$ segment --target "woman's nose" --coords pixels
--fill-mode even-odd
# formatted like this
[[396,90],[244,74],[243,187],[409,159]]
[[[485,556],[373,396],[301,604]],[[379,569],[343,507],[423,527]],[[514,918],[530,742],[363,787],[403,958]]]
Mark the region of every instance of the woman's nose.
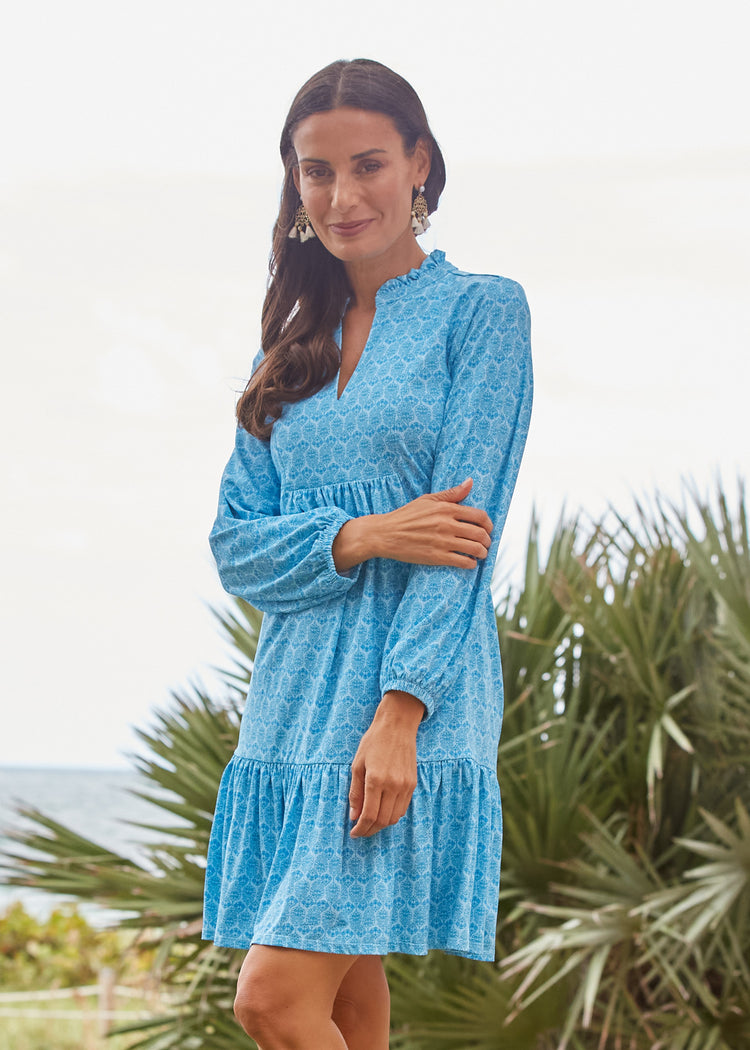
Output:
[[331,204],[334,209],[340,212],[344,212],[350,209],[356,201],[356,196],[357,192],[354,180],[348,175],[340,175],[335,178],[332,193]]

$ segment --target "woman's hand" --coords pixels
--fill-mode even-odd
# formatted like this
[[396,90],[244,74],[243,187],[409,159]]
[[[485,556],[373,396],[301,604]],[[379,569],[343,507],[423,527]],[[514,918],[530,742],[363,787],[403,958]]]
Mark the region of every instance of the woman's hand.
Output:
[[349,795],[350,819],[356,822],[350,832],[351,837],[369,836],[398,821],[406,812],[417,782],[416,736],[425,708],[420,700],[408,693],[394,690],[385,693],[370,726],[362,738],[352,764],[352,781]]
[[337,572],[344,572],[371,557],[385,557],[409,563],[476,568],[479,559],[485,559],[491,542],[492,523],[486,512],[478,508],[461,505],[460,501],[468,495],[473,483],[470,477],[463,482],[447,490],[423,495],[390,512],[353,518],[343,525],[333,542],[332,552]]

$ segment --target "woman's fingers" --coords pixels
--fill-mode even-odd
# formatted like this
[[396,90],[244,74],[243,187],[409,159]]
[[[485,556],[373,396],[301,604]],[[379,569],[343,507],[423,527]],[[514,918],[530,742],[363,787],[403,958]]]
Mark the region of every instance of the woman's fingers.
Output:
[[[434,493],[426,494],[424,498],[442,502],[459,503],[467,496],[473,485],[473,479],[469,477],[463,482],[456,486]],[[460,520],[473,520],[489,533],[493,527],[491,520],[483,509],[464,505],[456,508]]]
[[488,514],[480,508],[461,504],[462,505],[454,505],[451,509],[451,519],[455,522],[466,522],[482,530],[489,536],[493,528],[493,524]]
[[371,836],[390,824],[395,823],[399,818],[394,816],[396,804],[394,799],[382,792],[378,794],[373,790],[367,795],[359,818],[350,832],[351,837],[366,837]]
[[350,818],[353,821],[358,821],[361,816],[363,807],[365,792],[365,772],[364,767],[355,763],[352,767],[352,781],[349,794]]
[[[440,493],[426,495],[417,499],[431,502],[431,508],[426,511],[425,525],[433,528],[433,532],[449,541],[457,539],[470,540],[485,547],[485,551],[490,547],[493,524],[488,514],[480,508],[466,505],[442,501]],[[480,550],[474,548],[473,553],[479,556],[483,556]]]
[[458,502],[464,498],[470,490],[473,484],[473,480],[469,477],[459,484],[448,489],[431,494],[433,498],[450,502]]
[[433,553],[437,564],[453,564],[458,565],[475,564],[477,559],[485,559],[491,546],[491,537],[484,528],[470,523],[451,519],[440,521],[433,531]]
[[354,826],[350,832],[351,837],[363,837],[371,834],[378,830],[377,819],[380,812],[382,789],[373,784],[373,778],[364,777],[364,797],[360,812]]
[[492,541],[485,531],[467,526],[459,530],[456,538],[457,542],[455,549],[460,553],[468,555],[474,558],[486,558]]
[[364,801],[357,818],[354,826],[350,832],[351,837],[367,837],[390,825],[397,823],[406,812],[414,790],[412,786],[399,789],[385,788],[373,778],[365,777]]

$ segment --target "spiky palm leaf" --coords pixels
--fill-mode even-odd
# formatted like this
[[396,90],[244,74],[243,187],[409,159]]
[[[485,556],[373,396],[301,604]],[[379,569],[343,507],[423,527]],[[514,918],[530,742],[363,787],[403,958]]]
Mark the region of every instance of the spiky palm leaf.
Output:
[[[133,759],[143,778],[143,787],[133,792],[156,806],[167,819],[157,824],[131,823],[159,834],[156,843],[141,845],[142,862],[107,849],[32,808],[20,810],[33,827],[13,834],[24,851],[8,854],[10,884],[27,885],[97,903],[126,914],[120,924],[137,932],[139,944],[158,947],[156,967],[164,984],[176,996],[174,1009],[164,1015],[122,1027],[117,1031],[138,1031],[144,1037],[135,1045],[146,1050],[196,1049],[235,1050],[248,1047],[248,1040],[231,1016],[235,979],[244,953],[217,948],[201,939],[205,857],[219,778],[235,747],[238,736],[242,689],[230,683],[225,697],[217,704],[201,691],[174,695],[169,709],[156,714],[153,728],[137,731],[147,751]],[[257,638],[257,612],[239,602],[231,635],[241,651],[252,656]],[[242,618],[248,624],[243,638]]]
[[[612,1039],[653,1047],[669,1034],[665,1047],[680,1039],[691,1040],[695,1034],[723,1049],[750,1045],[750,967],[746,953],[750,940],[750,819],[741,804],[736,805],[737,832],[705,813],[706,824],[725,845],[691,839],[679,843],[685,848],[712,859],[711,863],[685,871],[682,878],[665,886],[655,865],[639,850],[631,853],[622,839],[592,818],[596,832],[584,837],[589,859],[571,861],[567,866],[577,875],[576,882],[556,886],[560,898],[571,902],[555,906],[524,905],[543,916],[557,920],[502,963],[509,976],[526,973],[513,998],[522,1012],[573,971],[580,977],[559,1046],[563,1050],[577,1025],[596,1033],[603,1047]],[[537,977],[552,969],[548,980],[539,984]]]
[[[505,814],[504,867],[497,943],[504,967],[439,955],[388,960],[393,995],[394,1045],[407,1050],[523,1050],[610,1050],[750,1050],[748,812],[750,808],[750,564],[743,490],[736,511],[719,491],[718,511],[695,497],[694,513],[640,503],[628,520],[614,513],[597,526],[561,522],[544,558],[540,554],[536,519],[532,520],[522,590],[507,587],[497,603],[506,695],[505,724],[497,761]],[[14,879],[130,911],[127,924],[160,944],[164,982],[178,992],[182,1006],[142,1028],[148,1050],[236,1050],[248,1044],[230,1014],[240,954],[206,945],[199,939],[203,861],[218,779],[235,745],[242,695],[251,672],[261,615],[240,601],[218,616],[236,654],[221,703],[200,694],[178,697],[152,730],[140,734],[149,755],[136,760],[145,782],[141,794],[164,810],[167,830],[140,865],[74,834],[37,811],[27,811],[37,828],[18,837],[37,852],[14,857]]]
[[[588,545],[584,578],[559,576],[554,587],[563,609],[582,626],[581,707],[600,708],[594,724],[603,728],[607,712],[616,712],[613,734],[605,735],[607,773],[603,781],[621,791],[609,823],[618,829],[617,847],[607,841],[608,829],[584,837],[578,856],[560,864],[567,877],[549,881],[547,902],[535,884],[525,887],[524,906],[532,915],[556,921],[526,937],[507,961],[511,973],[532,982],[552,967],[549,982],[519,989],[518,1008],[533,1006],[534,995],[576,973],[578,984],[559,1045],[605,1047],[611,1037],[629,1047],[750,1047],[747,972],[750,938],[748,927],[747,856],[739,838],[750,789],[747,766],[750,705],[747,617],[749,589],[747,522],[742,503],[734,522],[720,493],[718,525],[706,503],[698,504],[705,535],[689,531],[687,518],[638,506],[634,524],[616,515],[615,525],[597,528]],[[607,873],[629,873],[626,887],[606,886],[600,899],[595,885]],[[686,871],[686,847],[715,859],[713,864]],[[731,860],[706,838],[731,825],[738,830],[724,833]],[[652,885],[638,883],[649,872]],[[582,764],[583,781],[591,778]]]
[[504,823],[503,896],[544,897],[550,879],[561,877],[556,865],[577,851],[579,834],[586,826],[580,810],[583,805],[603,814],[611,811],[617,793],[607,764],[611,762],[614,712],[604,712],[599,698],[590,696],[582,643],[583,625],[555,598],[556,591],[589,585],[583,568],[585,553],[576,551],[577,525],[559,522],[543,568],[539,560],[536,520],[532,520],[527,553],[523,590],[515,603],[509,592],[497,610],[507,707],[498,758],[498,773],[503,799]]
[[512,1019],[511,998],[518,982],[503,978],[495,967],[435,952],[420,960],[391,955],[386,966],[390,984],[393,1032],[390,1045],[396,1050],[493,1050],[543,1050],[544,1033],[565,1017],[566,989],[558,987],[548,992],[532,1007]]

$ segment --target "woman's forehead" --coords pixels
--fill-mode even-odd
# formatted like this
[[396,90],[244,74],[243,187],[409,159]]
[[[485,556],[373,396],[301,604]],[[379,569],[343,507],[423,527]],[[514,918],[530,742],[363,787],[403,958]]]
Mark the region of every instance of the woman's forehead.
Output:
[[390,151],[400,143],[400,136],[390,117],[378,112],[348,107],[339,107],[332,110],[313,114],[300,121],[293,132],[292,139],[299,161],[313,159],[318,160],[335,158],[350,160],[357,159],[358,155],[375,150]]

